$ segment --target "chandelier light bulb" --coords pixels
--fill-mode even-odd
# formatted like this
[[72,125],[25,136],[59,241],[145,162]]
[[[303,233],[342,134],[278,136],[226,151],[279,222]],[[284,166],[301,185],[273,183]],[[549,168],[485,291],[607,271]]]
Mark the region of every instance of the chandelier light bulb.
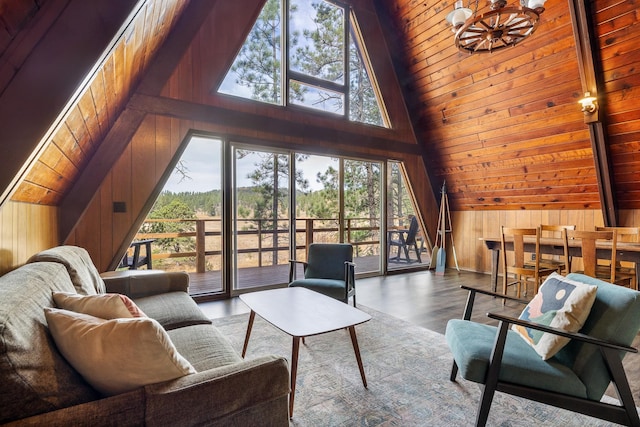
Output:
[[454,6],[454,10],[449,13],[446,18],[447,22],[453,26],[453,30],[454,32],[463,25],[466,21],[473,13],[471,9],[464,7],[464,4],[462,0],[457,0]]
[[534,9],[543,8],[546,0],[528,0],[527,5],[528,8]]

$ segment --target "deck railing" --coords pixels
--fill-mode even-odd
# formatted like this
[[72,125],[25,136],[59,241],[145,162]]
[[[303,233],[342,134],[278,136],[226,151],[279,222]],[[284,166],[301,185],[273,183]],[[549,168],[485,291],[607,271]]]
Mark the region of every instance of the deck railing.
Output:
[[[188,238],[181,244],[187,243],[186,248],[181,247],[177,242],[173,251],[158,252],[161,245],[154,243],[153,260],[195,258],[195,272],[206,272],[206,256],[221,256],[221,218],[209,218],[205,219],[146,219],[140,232],[136,234],[135,239],[174,239]],[[271,265],[278,264],[278,255],[282,252],[288,257],[289,246],[288,242],[289,228],[277,226],[274,230],[272,219],[257,219],[239,219],[244,226],[237,233],[236,239],[244,238],[244,245],[238,244],[236,250],[237,254],[257,254],[257,262],[254,266],[262,267],[267,262],[271,261]],[[379,226],[370,224],[379,224],[379,219],[361,218],[346,219],[344,223],[345,241],[354,245],[355,256],[362,252],[368,255],[379,253]],[[296,250],[306,250],[307,246],[315,241],[337,242],[339,230],[338,221],[332,218],[298,218],[296,224],[297,241],[303,242],[296,245]],[[183,225],[181,231],[165,232],[149,232],[154,228],[152,224],[164,224]],[[245,243],[251,239],[256,242],[252,246]],[[280,220],[275,224],[282,223],[288,224],[288,220]]]

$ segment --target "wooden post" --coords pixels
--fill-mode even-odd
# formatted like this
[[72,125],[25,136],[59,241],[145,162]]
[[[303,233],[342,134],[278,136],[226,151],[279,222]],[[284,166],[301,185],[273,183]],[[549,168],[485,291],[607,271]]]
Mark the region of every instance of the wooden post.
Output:
[[305,221],[305,257],[307,253],[308,255],[308,249],[310,244],[313,243],[313,238],[314,240],[313,234],[314,220],[308,217]]
[[199,273],[204,273],[205,271],[205,224],[204,220],[196,220],[196,271]]

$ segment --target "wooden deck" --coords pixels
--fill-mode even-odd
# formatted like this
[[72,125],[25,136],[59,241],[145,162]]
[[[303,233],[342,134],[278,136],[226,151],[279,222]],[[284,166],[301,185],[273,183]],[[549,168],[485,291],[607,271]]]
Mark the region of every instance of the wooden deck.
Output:
[[[239,270],[237,280],[237,289],[242,290],[267,287],[280,285],[288,283],[289,268],[289,264],[282,264],[274,266],[269,266],[245,268]],[[220,271],[209,271],[204,273],[189,273],[190,277],[190,294],[195,297],[211,293],[222,292],[222,276]],[[356,265],[356,274],[380,272],[380,261],[378,256],[367,256],[354,258]],[[416,258],[412,263],[400,262],[389,262],[388,270],[398,270],[410,267],[412,268],[429,265],[430,260],[428,255],[425,251],[420,258],[422,262],[418,262]],[[300,267],[298,271],[298,277],[302,277],[302,268]]]

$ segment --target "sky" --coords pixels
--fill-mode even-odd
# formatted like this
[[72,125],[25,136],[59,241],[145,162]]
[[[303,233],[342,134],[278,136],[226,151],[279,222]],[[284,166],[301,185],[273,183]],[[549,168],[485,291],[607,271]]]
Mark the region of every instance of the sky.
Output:
[[[198,137],[193,137],[180,159],[186,168],[186,173],[190,179],[182,179],[182,176],[174,171],[165,185],[164,190],[174,192],[204,192],[221,188],[221,169],[220,154],[222,142],[218,139]],[[330,164],[337,170],[339,164],[335,158],[320,156],[310,156],[304,162],[298,164],[298,168],[302,170],[304,177],[308,180],[311,190],[317,190],[323,187],[316,180],[317,173],[325,171]],[[250,186],[251,182],[247,177],[255,168],[255,164],[260,158],[255,155],[247,157],[237,163],[238,170],[236,183],[237,187]]]

